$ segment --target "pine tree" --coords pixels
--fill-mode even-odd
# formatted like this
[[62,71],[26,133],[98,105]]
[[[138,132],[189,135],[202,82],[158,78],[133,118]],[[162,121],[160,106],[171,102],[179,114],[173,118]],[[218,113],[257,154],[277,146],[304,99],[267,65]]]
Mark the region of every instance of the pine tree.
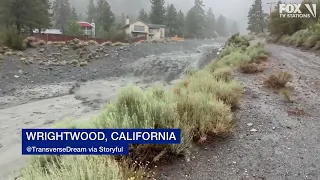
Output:
[[100,31],[103,31],[108,32],[110,29],[115,23],[116,19],[114,14],[111,10],[111,8],[110,6],[106,0],[98,0],[96,12],[96,24],[98,28],[99,26]]
[[150,0],[151,4],[151,6],[150,19],[151,23],[156,24],[164,24],[165,22],[165,15],[166,11],[164,6],[165,2],[165,0]]
[[72,7],[71,16],[71,20],[77,21],[78,19],[78,15],[76,10],[74,6]]
[[96,7],[94,3],[94,0],[90,0],[89,3],[86,8],[87,20],[89,22],[91,22],[95,20],[96,18]]
[[139,19],[147,23],[149,23],[149,19],[148,15],[144,9],[141,9],[139,12],[139,14],[138,19]]
[[218,34],[223,37],[227,37],[228,35],[227,29],[226,26],[227,21],[225,17],[222,15],[220,15],[217,20],[217,22],[216,29]]
[[205,35],[207,37],[215,37],[216,35],[215,31],[216,29],[215,30],[216,22],[215,17],[213,13],[212,8],[210,7],[207,12],[206,16],[206,20]]
[[185,18],[183,12],[180,10],[177,15],[177,35],[180,37],[184,36],[184,30],[185,22]]
[[53,14],[53,19],[55,22],[55,27],[60,28],[64,34],[65,31],[65,28],[66,24],[71,18],[71,6],[69,2],[69,0],[55,0],[53,4],[53,10],[54,16]]
[[50,7],[50,5],[49,1],[45,0],[31,0],[27,1],[19,0],[1,0],[0,3],[0,22],[8,26],[14,25],[19,33],[20,33],[23,27],[25,30],[28,29],[32,32],[33,28],[46,28],[50,26],[50,20],[49,22],[50,15],[49,11]]
[[120,20],[121,27],[123,25],[125,25],[126,18],[124,13],[121,13]]
[[37,15],[35,19],[34,19],[36,23],[36,29],[37,27],[40,34],[42,30],[50,27],[51,25],[51,19],[52,15],[49,11],[51,10],[51,2],[50,4],[49,0],[37,0],[37,7],[36,5],[37,11]]
[[267,14],[263,12],[262,5],[262,0],[255,0],[248,14],[248,26],[247,30],[248,30],[254,33],[264,33],[267,27]]
[[169,36],[176,35],[177,35],[177,28],[178,30],[177,23],[177,13],[176,9],[173,4],[169,4],[171,5],[168,5],[166,15],[166,23],[169,33],[168,31],[169,35]]
[[231,33],[234,34],[239,33],[239,30],[238,25],[236,21],[234,21],[231,28]]
[[204,6],[202,0],[195,0],[195,4],[188,12],[186,18],[186,30],[185,34],[187,37],[191,37],[202,38],[205,36],[205,12],[202,7]]

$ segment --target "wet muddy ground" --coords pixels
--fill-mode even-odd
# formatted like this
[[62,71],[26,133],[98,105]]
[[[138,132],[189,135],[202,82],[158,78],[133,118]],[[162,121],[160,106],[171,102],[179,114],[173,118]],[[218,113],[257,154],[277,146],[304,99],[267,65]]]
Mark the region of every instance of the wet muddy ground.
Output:
[[[193,153],[191,161],[187,162],[183,159],[171,165],[159,168],[159,175],[157,179],[168,180],[176,179],[205,180],[234,180],[238,179],[249,180],[318,180],[320,176],[320,111],[320,58],[314,54],[309,52],[305,52],[292,48],[269,44],[266,47],[267,51],[271,52],[270,63],[270,68],[263,73],[252,75],[245,75],[237,73],[235,78],[243,83],[246,88],[243,101],[240,108],[236,113],[237,126],[234,134],[230,137],[213,139],[211,143],[202,147],[195,147]],[[286,102],[282,96],[264,87],[263,81],[266,76],[279,71],[286,71],[292,73],[294,79],[289,85],[294,87],[295,90],[292,96],[293,103]]]

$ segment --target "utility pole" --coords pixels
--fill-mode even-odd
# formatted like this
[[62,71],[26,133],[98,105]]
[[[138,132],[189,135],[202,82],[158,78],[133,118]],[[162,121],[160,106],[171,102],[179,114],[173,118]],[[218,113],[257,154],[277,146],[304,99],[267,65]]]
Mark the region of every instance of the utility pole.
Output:
[[268,4],[270,7],[270,14],[271,16],[272,9],[272,5],[278,3],[276,2],[270,2],[265,4]]

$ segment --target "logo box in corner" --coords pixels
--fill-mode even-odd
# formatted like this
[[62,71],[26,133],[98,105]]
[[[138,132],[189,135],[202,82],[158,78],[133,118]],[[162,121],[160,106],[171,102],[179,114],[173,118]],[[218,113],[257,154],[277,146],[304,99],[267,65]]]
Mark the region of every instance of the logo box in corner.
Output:
[[[279,4],[279,14],[281,18],[316,18],[317,16],[317,5],[315,4]],[[302,13],[302,11],[301,10],[303,6],[310,12],[308,13]]]

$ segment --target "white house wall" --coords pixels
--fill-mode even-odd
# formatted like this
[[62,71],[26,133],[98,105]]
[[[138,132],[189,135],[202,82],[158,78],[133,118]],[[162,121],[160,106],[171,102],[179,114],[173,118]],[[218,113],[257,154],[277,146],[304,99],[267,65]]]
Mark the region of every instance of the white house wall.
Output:
[[[154,36],[149,36],[153,38],[149,40],[157,40],[165,37],[165,28],[160,28],[159,31],[158,31],[154,33]],[[163,35],[161,38],[161,32],[160,31],[162,31],[162,35]]]
[[149,30],[147,25],[139,21],[138,21],[134,23],[129,26],[130,27],[126,29],[126,31],[129,35],[130,32],[130,35],[133,30],[134,32],[134,26],[136,25],[140,26],[144,26],[144,31],[142,32],[148,33]]

